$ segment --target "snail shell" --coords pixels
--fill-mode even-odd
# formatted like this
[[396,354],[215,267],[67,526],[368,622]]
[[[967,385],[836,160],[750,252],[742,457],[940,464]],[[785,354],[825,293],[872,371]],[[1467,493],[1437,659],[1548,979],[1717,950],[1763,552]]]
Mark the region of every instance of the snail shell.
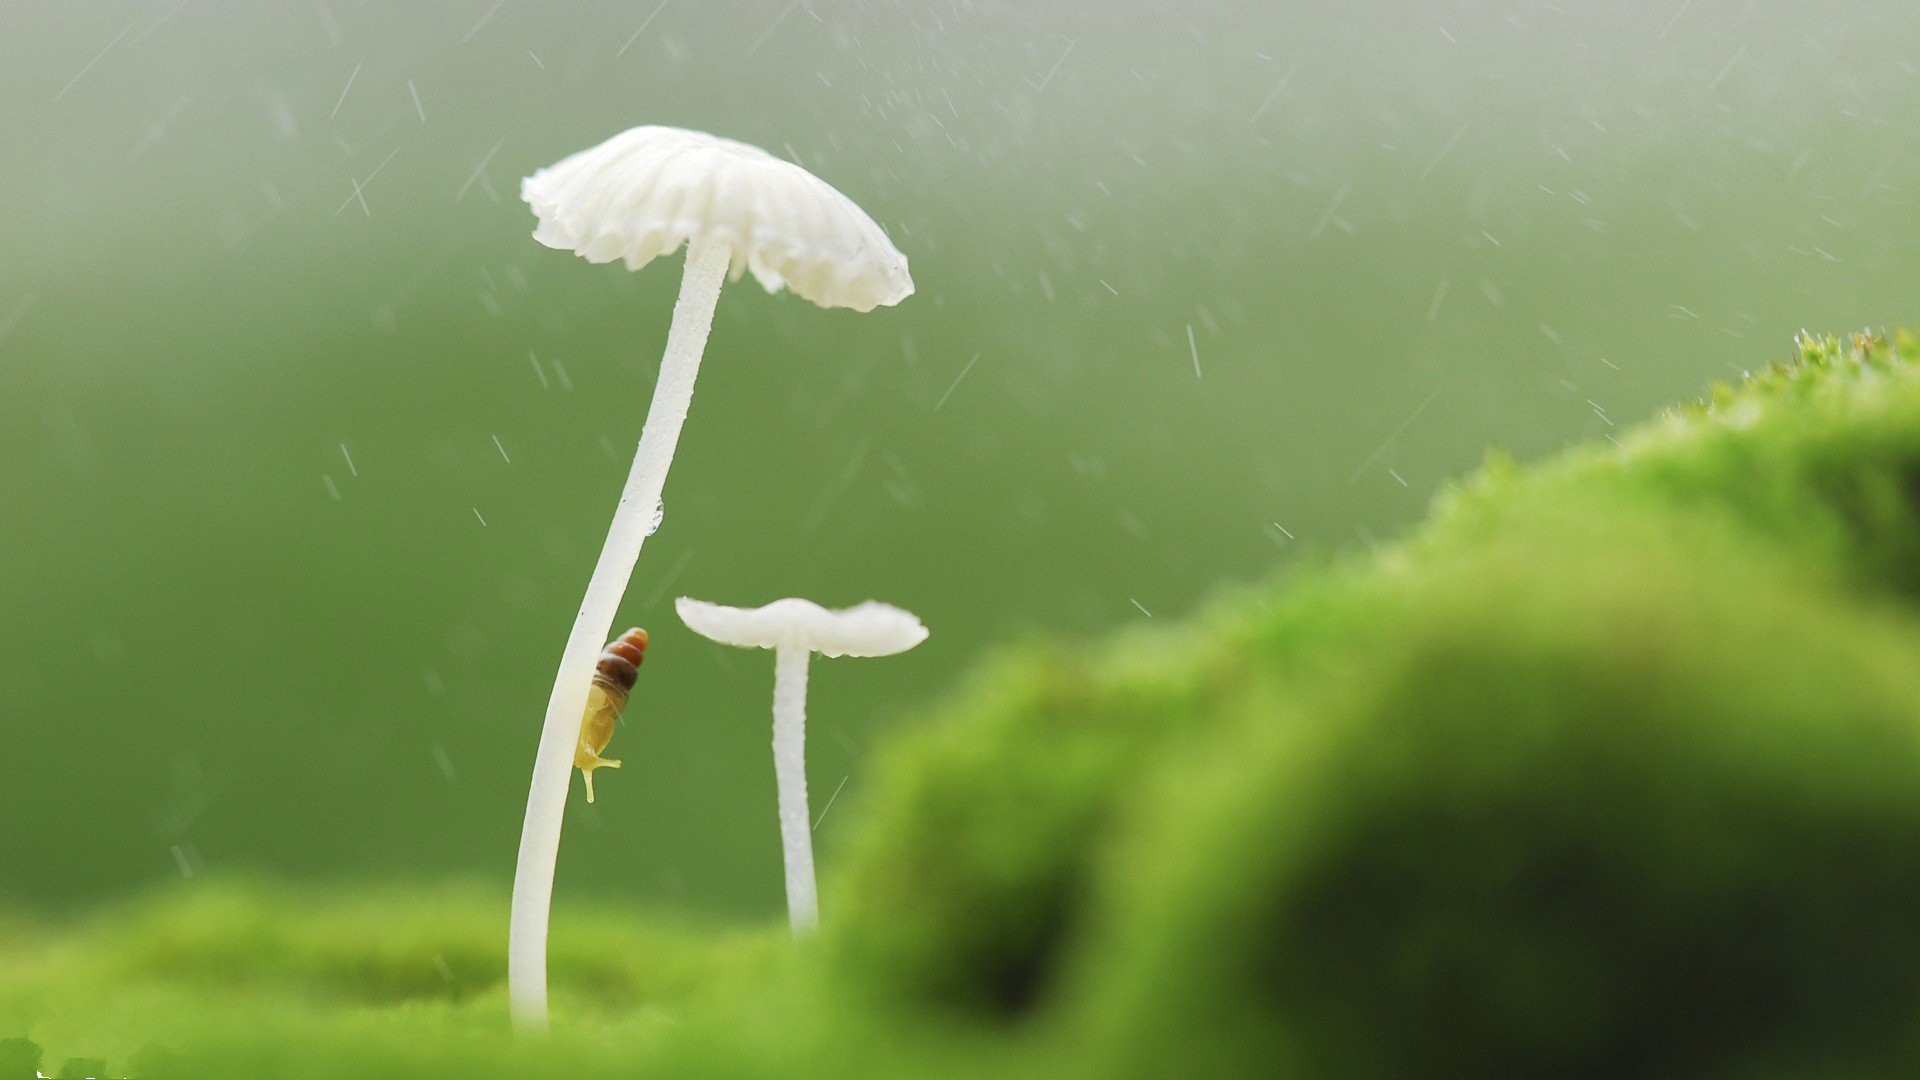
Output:
[[577,743],[574,765],[582,771],[589,803],[594,802],[593,770],[603,767],[620,768],[620,761],[601,758],[600,754],[610,742],[637,676],[637,669],[643,661],[648,641],[647,632],[633,627],[608,644],[597,660]]

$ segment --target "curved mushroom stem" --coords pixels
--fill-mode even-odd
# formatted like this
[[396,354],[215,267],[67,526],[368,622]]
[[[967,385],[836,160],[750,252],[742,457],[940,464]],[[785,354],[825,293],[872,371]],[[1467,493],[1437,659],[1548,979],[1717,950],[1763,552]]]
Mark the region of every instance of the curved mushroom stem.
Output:
[[575,749],[593,669],[661,499],[664,483],[689,406],[716,303],[733,252],[727,243],[711,241],[689,249],[684,274],[656,384],[636,456],[602,550],[564,650],[549,701],[532,776],[512,895],[508,977],[511,1007],[516,1026],[524,1030],[543,1030],[547,1022],[546,948],[553,877]]
[[792,932],[796,940],[817,929],[819,919],[804,752],[805,704],[811,650],[804,645],[781,645],[776,651],[774,698],[773,747],[787,899]]

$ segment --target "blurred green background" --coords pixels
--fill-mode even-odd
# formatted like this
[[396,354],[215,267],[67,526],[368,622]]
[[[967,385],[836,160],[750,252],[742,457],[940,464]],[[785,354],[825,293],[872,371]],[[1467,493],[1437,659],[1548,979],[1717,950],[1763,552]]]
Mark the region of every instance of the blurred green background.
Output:
[[678,277],[677,262],[632,275],[537,246],[516,188],[522,175],[639,122],[701,127],[793,157],[868,208],[910,258],[919,294],[873,315],[823,311],[745,282],[726,291],[665,507],[620,616],[655,639],[596,807],[573,797],[558,896],[622,897],[739,917],[771,916],[782,903],[768,736],[771,661],[694,639],[671,614],[671,598],[891,600],[925,617],[931,641],[893,660],[823,662],[815,668],[809,763],[823,864],[862,809],[865,755],[993,648],[1186,612],[1220,586],[1391,534],[1491,445],[1527,456],[1607,431],[1784,351],[1794,331],[1914,322],[1920,263],[1920,25],[1913,2],[1227,3],[754,0],[735,3],[27,1],[0,10],[0,831],[0,904],[61,909],[181,877],[231,870],[325,880],[473,878],[506,889],[549,680],[639,432]]

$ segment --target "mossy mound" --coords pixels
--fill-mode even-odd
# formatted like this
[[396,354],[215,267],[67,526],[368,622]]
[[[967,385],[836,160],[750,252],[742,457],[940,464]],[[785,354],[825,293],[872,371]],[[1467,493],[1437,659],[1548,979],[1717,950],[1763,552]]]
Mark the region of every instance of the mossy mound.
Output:
[[1451,1075],[1904,1075],[1920,1069],[1920,373],[1911,341],[1803,340],[1798,357],[1622,437],[1526,470],[1496,461],[1442,499],[1433,521],[1396,546],[1224,598],[1199,616],[1090,649],[1024,651],[990,666],[939,717],[883,751],[864,839],[826,878],[826,934],[796,951],[776,928],[738,932],[672,926],[635,912],[558,910],[553,951],[555,1034],[516,1041],[505,1032],[503,901],[489,892],[333,898],[241,887],[199,889],[45,937],[31,922],[0,926],[0,1037],[25,1033],[56,1061],[90,1057],[151,1075],[1201,1075],[1396,1077]]
[[1178,633],[1141,633],[1099,654],[1012,658],[944,722],[893,747],[868,843],[836,882],[833,944],[841,978],[879,1002],[945,1023],[1054,1037],[1102,1073],[1258,1068],[1273,1075],[1410,1076],[1497,1072],[1612,1075],[1895,1068],[1920,1059],[1920,448],[1920,393],[1911,342],[1805,340],[1796,358],[1624,437],[1525,471],[1497,461],[1440,502],[1434,521],[1400,545],[1359,561],[1298,573],[1255,596],[1233,597]]

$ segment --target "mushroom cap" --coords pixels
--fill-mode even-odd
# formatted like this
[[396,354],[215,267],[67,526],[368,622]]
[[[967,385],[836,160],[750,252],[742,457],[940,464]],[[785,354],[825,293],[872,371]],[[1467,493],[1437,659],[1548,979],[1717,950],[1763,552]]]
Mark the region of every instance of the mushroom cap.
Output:
[[785,598],[758,608],[737,608],[681,597],[676,602],[676,612],[691,630],[714,641],[740,647],[774,648],[801,645],[827,656],[883,656],[904,652],[925,640],[929,632],[915,615],[892,605],[870,601],[843,610],[829,610],[805,599]]
[[729,275],[736,281],[748,269],[770,293],[785,287],[820,306],[866,310],[899,302],[914,292],[906,259],[871,217],[840,192],[802,168],[750,145],[702,132],[652,125],[635,127],[524,178],[520,191],[539,219],[533,238],[548,246],[572,251],[597,264],[623,258],[628,269],[636,271],[657,257],[706,239],[724,240],[734,249]]

